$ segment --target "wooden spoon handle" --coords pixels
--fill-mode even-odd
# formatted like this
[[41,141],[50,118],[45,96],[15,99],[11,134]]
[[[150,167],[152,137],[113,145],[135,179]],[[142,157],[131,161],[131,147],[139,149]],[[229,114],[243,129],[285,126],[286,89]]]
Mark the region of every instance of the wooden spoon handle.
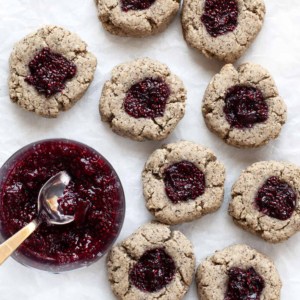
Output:
[[35,220],[31,222],[12,236],[10,238],[0,245],[0,265],[2,265],[5,260],[24,242],[24,240],[28,238],[36,229],[39,225],[39,223]]

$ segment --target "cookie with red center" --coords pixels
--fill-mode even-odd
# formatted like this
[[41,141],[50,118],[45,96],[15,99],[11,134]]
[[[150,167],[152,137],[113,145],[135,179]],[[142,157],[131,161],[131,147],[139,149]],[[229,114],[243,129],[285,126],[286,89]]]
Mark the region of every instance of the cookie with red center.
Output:
[[76,34],[70,32],[63,28],[55,26],[46,26],[27,36],[22,40],[16,44],[10,57],[10,67],[9,92],[11,100],[27,110],[42,116],[53,118],[58,116],[60,112],[70,109],[83,96],[93,79],[97,63],[95,56],[88,51],[86,43],[81,40]]
[[277,243],[286,240],[300,230],[300,208],[299,204],[300,194],[300,167],[284,162],[268,161],[264,161],[253,164],[244,171],[242,173],[232,188],[232,199],[229,206],[229,213],[236,224],[246,230],[255,234],[272,243]]
[[112,248],[108,256],[107,265],[108,275],[112,290],[118,299],[126,300],[141,299],[167,299],[178,300],[183,298],[192,282],[195,265],[195,259],[191,242],[179,231],[171,231],[169,227],[159,223],[153,222],[144,225],[120,244]]
[[190,46],[200,51],[208,58],[215,58],[219,60],[232,63],[242,56],[254,40],[261,29],[264,21],[265,11],[265,5],[263,0],[252,0],[248,1],[244,0],[185,0],[183,4],[182,19],[183,34],[186,41]]
[[96,0],[99,18],[104,28],[109,32],[116,35],[123,36],[143,37],[156,34],[165,30],[178,12],[180,5],[180,0],[100,0]]
[[156,219],[166,224],[177,224],[191,221],[197,219],[206,214],[216,211],[222,204],[224,193],[225,169],[222,163],[219,162],[212,151],[195,143],[187,141],[182,141],[175,143],[166,145],[152,153],[145,165],[142,175],[143,183],[143,189],[146,202],[146,206]]
[[273,300],[279,300],[282,284],[277,270],[274,264],[268,257],[254,249],[246,245],[241,244],[228,247],[220,251],[217,251],[213,256],[209,257],[201,263],[197,270],[196,277],[196,281],[199,297],[203,300],[219,299],[230,300],[260,300],[264,299]]
[[275,83],[268,71],[259,65],[250,63],[246,63],[236,68],[230,64],[224,66],[219,73],[214,76],[207,88],[203,100],[202,111],[205,122],[208,128],[230,145],[241,148],[252,148],[259,147],[278,137],[282,127],[286,120],[286,106],[279,94]]
[[141,58],[115,67],[112,72],[112,78],[105,83],[102,92],[99,108],[102,121],[109,123],[112,130],[118,134],[138,141],[149,140],[160,140],[166,138],[175,128],[178,123],[182,118],[185,112],[186,90],[181,80],[176,75],[172,74],[167,66],[157,61],[146,58]]

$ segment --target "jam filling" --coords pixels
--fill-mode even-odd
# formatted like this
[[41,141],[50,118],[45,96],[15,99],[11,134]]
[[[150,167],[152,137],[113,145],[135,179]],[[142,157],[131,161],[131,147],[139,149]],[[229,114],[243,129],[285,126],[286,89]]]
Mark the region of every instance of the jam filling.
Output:
[[176,268],[175,263],[171,256],[162,248],[156,248],[147,251],[140,257],[138,261],[133,267],[130,271],[129,276],[130,281],[134,286],[142,291],[152,293],[160,290],[170,283],[173,279],[175,274]]
[[57,93],[62,91],[65,87],[66,81],[72,79],[76,75],[77,69],[76,65],[72,62],[67,59],[63,56],[57,53],[52,52],[47,46],[37,53],[33,59],[29,62],[29,66],[30,74],[25,79],[26,82],[34,86],[39,93],[46,95],[47,98]]
[[231,126],[238,129],[251,128],[257,123],[265,122],[268,118],[268,106],[265,100],[261,91],[257,88],[245,85],[237,85],[228,89],[225,97],[225,101],[224,112],[227,120]]
[[201,18],[202,22],[206,28],[207,32],[213,37],[217,37],[219,36],[235,30],[238,24],[238,13],[239,13],[237,0],[206,0],[204,6],[204,12]]
[[205,177],[204,173],[200,170],[192,163],[188,161],[182,161],[169,166],[164,172],[164,177],[165,189],[166,193],[169,198],[173,203],[177,203],[183,201],[193,200],[200,196],[204,193],[205,189]]
[[150,118],[163,117],[165,110],[167,101],[170,95],[170,91],[169,86],[165,83],[163,79],[159,78],[147,78],[131,86],[126,95],[124,102],[124,108],[126,113],[135,118]]
[[296,207],[296,201],[297,197],[296,194],[290,185],[286,182],[275,176],[268,179],[258,191],[255,199],[255,203],[259,211],[268,216],[274,218],[281,220],[285,220],[289,219],[292,215]]
[[4,234],[7,238],[16,232],[37,217],[37,199],[39,191],[43,184],[52,176],[63,170],[67,171],[71,177],[71,181],[59,202],[59,208],[64,214],[75,215],[75,221],[66,225],[49,225],[43,222],[37,229],[22,245],[19,250],[22,254],[40,262],[56,265],[62,265],[79,261],[89,261],[95,259],[99,253],[103,253],[114,240],[118,233],[123,221],[124,206],[119,180],[109,164],[95,151],[81,144],[69,141],[54,140],[39,143],[28,150],[12,166],[3,184],[0,196],[0,220]]
[[121,6],[122,10],[126,12],[132,10],[144,10],[149,8],[154,4],[156,0],[121,0]]
[[226,294],[224,300],[260,300],[260,297],[265,285],[264,279],[257,273],[253,267],[248,268],[250,269],[244,270],[236,267],[230,269],[228,273],[228,277],[229,279]]

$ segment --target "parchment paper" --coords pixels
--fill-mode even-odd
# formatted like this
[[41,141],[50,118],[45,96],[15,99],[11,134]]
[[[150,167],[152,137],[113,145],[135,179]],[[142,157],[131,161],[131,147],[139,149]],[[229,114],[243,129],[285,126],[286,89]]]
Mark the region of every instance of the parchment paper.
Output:
[[[276,263],[283,282],[282,300],[300,300],[300,233],[280,245],[271,245],[235,226],[227,214],[227,208],[230,197],[230,188],[243,169],[252,163],[261,160],[287,160],[300,165],[300,16],[300,2],[296,0],[275,1],[266,0],[267,12],[265,23],[261,33],[247,53],[237,64],[248,61],[263,64],[273,75],[278,87],[288,106],[288,120],[282,131],[280,138],[267,146],[256,150],[240,150],[229,146],[208,131],[200,113],[200,107],[204,91],[213,74],[219,71],[223,64],[208,60],[185,44],[182,36],[179,15],[165,32],[157,36],[144,39],[122,38],[112,36],[103,30],[97,18],[96,8],[93,0],[0,0],[0,164],[2,165],[8,157],[21,147],[31,142],[46,138],[63,137],[77,140],[86,143],[101,152],[113,165],[119,174],[126,193],[127,209],[125,222],[119,240],[123,239],[144,223],[152,219],[144,206],[141,182],[141,171],[146,160],[152,151],[166,142],[173,142],[182,139],[191,140],[212,148],[227,168],[226,191],[223,207],[216,213],[205,217],[197,221],[178,226],[193,242],[198,263],[216,251],[234,243],[246,243],[269,255]],[[44,24],[56,24],[78,33],[88,44],[90,49],[97,57],[99,62],[94,81],[84,98],[71,110],[63,114],[56,120],[44,119],[21,109],[14,104],[10,103],[7,86],[8,70],[8,59],[14,43]],[[139,143],[117,136],[99,119],[98,104],[103,84],[110,76],[111,69],[117,64],[143,56],[148,56],[168,64],[172,71],[182,78],[188,90],[188,98],[186,115],[172,135],[165,142],[149,142]],[[51,300],[55,299],[76,300],[106,300],[115,299],[106,280],[105,258],[88,268],[57,275],[27,268],[10,259],[0,268],[0,300]],[[195,284],[190,289],[185,299],[197,299]]]

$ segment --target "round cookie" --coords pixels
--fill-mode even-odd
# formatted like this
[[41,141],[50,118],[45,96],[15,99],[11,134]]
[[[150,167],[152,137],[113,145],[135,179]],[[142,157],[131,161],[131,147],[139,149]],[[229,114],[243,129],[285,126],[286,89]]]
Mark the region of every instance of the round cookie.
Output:
[[98,9],[98,16],[104,28],[109,32],[116,35],[122,36],[143,37],[156,34],[165,30],[178,12],[180,5],[180,0],[100,0],[96,0],[96,4]]
[[77,35],[57,26],[46,26],[27,36],[15,45],[9,61],[10,66],[9,93],[11,100],[27,110],[35,113],[44,117],[55,118],[62,111],[70,109],[84,94],[93,79],[97,61],[94,55],[87,51],[87,45]]
[[113,131],[118,134],[138,141],[149,140],[161,140],[165,138],[173,131],[177,124],[183,118],[185,111],[186,91],[182,82],[176,75],[172,74],[167,66],[157,61],[146,58],[141,58],[128,63],[124,63],[115,67],[112,72],[112,78],[106,82],[103,88],[99,108],[102,121],[109,123]]
[[274,81],[268,71],[259,65],[249,63],[245,63],[237,69],[232,65],[228,64],[223,67],[220,72],[214,76],[206,90],[203,101],[202,111],[205,122],[208,128],[230,145],[241,148],[255,148],[266,144],[271,140],[277,138],[286,119],[286,106],[283,100],[279,95]]
[[217,252],[212,256],[208,258],[198,267],[196,275],[196,282],[199,296],[201,300],[218,300],[223,299],[227,300],[244,299],[261,300],[259,299],[272,300],[279,300],[282,284],[277,270],[273,262],[266,256],[253,249],[246,245],[234,245]]
[[300,168],[287,162],[263,161],[251,165],[242,173],[232,188],[232,199],[229,205],[229,213],[237,225],[261,237],[265,240],[272,243],[277,243],[286,240],[300,230],[300,207],[299,203],[300,195]]
[[182,24],[184,37],[187,43],[194,48],[200,51],[208,58],[215,58],[219,60],[232,63],[242,56],[260,31],[263,24],[265,13],[265,6],[263,0],[185,0],[183,4],[182,19]]
[[141,227],[134,233],[120,244],[112,248],[108,256],[108,260],[107,265],[109,281],[112,289],[117,298],[123,300],[136,300],[140,299],[147,300],[157,299],[164,300],[178,300],[183,298],[192,282],[195,265],[195,259],[192,246],[189,240],[180,231],[171,231],[168,226],[158,223],[152,222]]
[[177,224],[191,221],[197,219],[206,214],[216,211],[222,204],[224,193],[225,169],[222,163],[219,162],[212,151],[195,143],[186,141],[180,141],[180,142],[169,144],[153,152],[146,163],[142,174],[144,195],[146,202],[146,206],[156,219],[166,224]]

